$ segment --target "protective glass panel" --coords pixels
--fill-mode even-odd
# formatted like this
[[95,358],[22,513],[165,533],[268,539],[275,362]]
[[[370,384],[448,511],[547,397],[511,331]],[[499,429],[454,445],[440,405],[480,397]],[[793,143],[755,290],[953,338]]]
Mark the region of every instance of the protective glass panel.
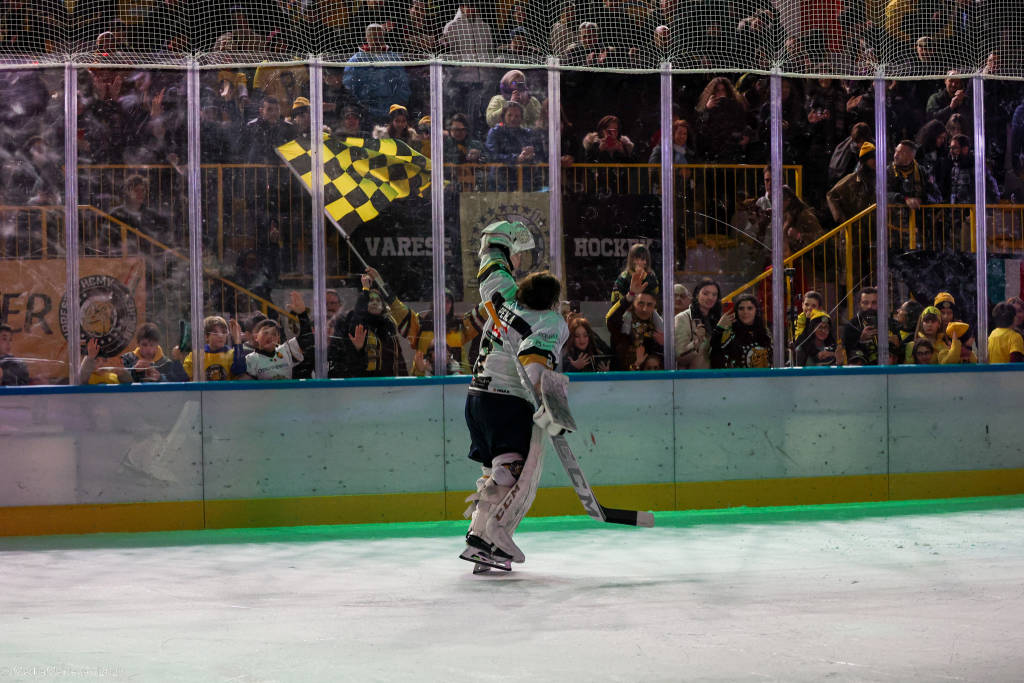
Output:
[[28,384],[62,384],[68,381],[67,331],[62,327],[66,276],[64,217],[64,77],[62,69],[12,69],[0,71],[0,219],[0,386],[14,386]]
[[367,61],[324,70],[324,117],[334,140],[325,159],[325,171],[331,184],[326,188],[326,255],[331,377],[383,377],[434,374],[432,318],[429,313],[432,297],[432,259],[429,67],[376,66]]
[[807,79],[787,79],[783,81],[783,162],[801,168],[797,184],[787,182],[783,189],[786,364],[800,366],[836,365],[845,362],[840,342],[849,327],[860,289],[874,285],[874,206],[875,202],[873,82],[869,81],[845,81],[823,78]]
[[[771,323],[771,202],[765,182],[770,147],[769,84],[767,77],[724,75],[691,75],[672,79],[674,115],[687,123],[687,142],[677,158],[675,203],[677,283],[683,284],[691,303],[675,319],[675,350],[678,369],[768,367],[771,362],[771,342],[765,330]],[[750,343],[736,344],[731,328],[733,300],[751,294],[756,316],[749,323]],[[787,158],[785,183],[801,192],[802,168]],[[797,90],[790,88],[788,102],[798,102]]]
[[565,354],[565,370],[575,372],[618,370],[655,370],[664,368],[664,327],[668,318],[662,309],[662,249],[659,120],[660,81],[658,77],[572,71],[561,74],[562,130],[563,250],[571,338]]
[[985,79],[986,164],[988,172],[986,178],[988,331],[987,362],[998,363],[1024,359],[1011,357],[1017,342],[1012,333],[1024,334],[1024,288],[1021,283],[1024,272],[1024,106],[1024,85],[1019,82]]
[[82,363],[79,380],[83,384],[188,380],[180,361],[184,359],[183,342],[189,328],[190,314],[186,163],[187,159],[186,89],[184,71],[111,68],[78,70],[79,251]]
[[535,247],[523,253],[521,265],[514,274],[517,279],[530,272],[551,268],[549,221],[547,112],[546,108],[547,78],[546,70],[511,70],[445,67],[443,76],[444,106],[447,130],[445,154],[445,202],[446,234],[451,236],[456,257],[449,259],[446,276],[454,301],[447,325],[454,331],[448,334],[453,370],[457,362],[460,372],[469,373],[479,350],[481,328],[491,323],[472,314],[480,302],[477,275],[480,262],[479,252],[482,230],[495,221],[520,221],[530,230]]
[[[976,335],[975,214],[973,135],[973,89],[968,81],[955,76],[930,81],[889,83],[887,89],[887,115],[890,133],[886,175],[889,206],[888,244],[889,250],[888,286],[891,306],[890,362],[897,363],[942,363],[977,362],[972,350]],[[968,323],[963,332],[954,334],[953,320]],[[925,352],[928,345],[932,347],[930,356]]]
[[[310,135],[307,67],[266,65],[253,69],[203,70],[200,77],[201,120],[200,125],[204,310],[203,334],[206,356],[199,377],[209,381],[243,378],[280,379],[310,377],[314,366],[313,341],[303,311],[311,305],[310,193],[279,155],[278,148],[293,141],[304,142],[308,151]],[[268,353],[283,344],[279,362],[260,362],[260,354],[253,355],[257,346]],[[265,317],[275,322],[259,343],[257,326]]]

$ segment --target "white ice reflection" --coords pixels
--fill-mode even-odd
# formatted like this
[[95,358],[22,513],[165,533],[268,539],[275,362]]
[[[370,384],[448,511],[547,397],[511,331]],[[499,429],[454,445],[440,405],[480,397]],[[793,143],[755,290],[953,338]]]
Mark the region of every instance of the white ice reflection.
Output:
[[701,681],[799,681],[1020,680],[1024,669],[1024,509],[934,512],[825,520],[795,517],[772,523],[741,514],[728,523],[703,524],[700,517],[668,513],[656,529],[597,528],[577,520],[556,524],[528,519],[520,538],[528,561],[510,574],[470,575],[471,565],[457,559],[461,526],[382,527],[381,537],[355,536],[343,527],[0,540],[0,680],[104,679],[142,681]]

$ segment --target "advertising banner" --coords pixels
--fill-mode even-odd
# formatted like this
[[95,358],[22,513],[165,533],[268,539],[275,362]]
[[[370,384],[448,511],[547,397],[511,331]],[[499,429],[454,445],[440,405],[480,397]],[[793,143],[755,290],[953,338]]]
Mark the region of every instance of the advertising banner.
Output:
[[[13,327],[12,355],[21,359],[28,365],[33,383],[62,383],[67,381],[68,306],[65,291],[66,262],[62,259],[6,261],[0,271],[0,321]],[[145,321],[145,263],[143,258],[81,258],[79,262],[80,279],[81,329],[77,343],[82,347],[90,339],[98,339],[102,357],[116,357],[132,344],[138,326]]]
[[502,193],[474,192],[461,194],[459,208],[462,262],[462,300],[478,301],[479,297],[476,277],[481,233],[483,229],[492,222],[504,220],[521,222],[531,231],[536,247],[529,253],[524,254],[519,271],[515,275],[517,279],[533,271],[551,269],[549,226],[549,194],[545,192],[506,192]]

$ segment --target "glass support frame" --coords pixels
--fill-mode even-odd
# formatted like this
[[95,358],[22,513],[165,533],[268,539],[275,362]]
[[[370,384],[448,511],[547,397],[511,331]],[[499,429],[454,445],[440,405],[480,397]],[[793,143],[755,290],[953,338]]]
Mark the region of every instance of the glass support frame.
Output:
[[674,288],[675,266],[675,242],[674,238],[675,206],[672,103],[672,80],[671,63],[663,62],[660,68],[660,177],[661,193],[662,291],[662,307],[664,320],[663,359],[663,367],[667,370],[675,370],[674,335]]
[[770,147],[771,185],[772,277],[771,281],[772,301],[772,309],[773,367],[784,367],[786,356],[786,296],[784,260],[783,207],[782,100],[782,76],[776,71],[770,77]]
[[79,179],[78,168],[78,72],[73,63],[69,62],[64,65],[64,134],[65,228],[65,300],[67,304],[67,322],[68,385],[79,385],[79,370],[81,362],[80,335],[81,326],[79,253],[78,186]]
[[550,57],[548,61],[547,76],[548,109],[547,114],[548,138],[549,192],[549,248],[551,272],[566,286],[563,266],[563,248],[564,236],[562,206],[561,137],[561,100],[560,93],[561,83],[558,57]]
[[[429,66],[430,88],[430,110],[431,124],[430,131],[431,153],[431,226],[433,244],[432,253],[433,302],[434,320],[438,320],[437,312],[441,312],[441,319],[446,318],[446,263],[444,173],[444,142],[442,133],[444,128],[443,91],[443,74],[441,60],[433,59]],[[434,354],[434,374],[439,376],[447,374],[447,335],[436,332],[442,327],[437,327],[435,322],[435,332],[433,340]]]
[[[878,340],[878,365],[884,366],[889,364],[889,347],[888,343],[890,300],[888,282],[889,275],[888,244],[888,218],[887,173],[888,146],[886,107],[886,80],[880,76],[873,80],[874,94],[876,145],[876,281],[878,312],[877,318]],[[855,311],[859,309],[859,300],[854,300]],[[862,289],[868,283],[859,283],[857,290]],[[847,296],[855,296],[856,292],[849,292]]]
[[197,63],[193,60],[189,63],[186,74],[188,139],[187,143],[188,171],[187,181],[188,203],[189,260],[191,340],[193,359],[193,381],[201,381],[203,377],[204,357],[204,338],[202,326],[203,314],[203,268],[202,211],[200,111],[200,76]]
[[988,263],[987,197],[986,140],[984,98],[984,79],[980,76],[974,76],[972,82],[974,171],[975,193],[975,232],[976,326],[975,348],[979,364],[988,363],[987,344],[989,330],[988,307],[988,282],[987,277]]
[[310,65],[309,88],[310,104],[310,140],[312,177],[320,180],[312,183],[311,235],[313,278],[313,314],[315,353],[315,377],[326,378],[328,369],[328,337],[326,307],[326,262],[323,153],[322,139],[323,123],[323,67],[319,58],[313,58]]

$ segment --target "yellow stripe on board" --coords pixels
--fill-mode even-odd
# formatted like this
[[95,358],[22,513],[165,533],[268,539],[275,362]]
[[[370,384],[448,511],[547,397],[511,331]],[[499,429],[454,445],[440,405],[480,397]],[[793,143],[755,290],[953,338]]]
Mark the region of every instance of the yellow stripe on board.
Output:
[[351,524],[432,521],[444,519],[444,492],[422,493],[332,496],[230,500],[213,500],[206,503],[206,528],[221,528],[295,526],[326,524]]
[[866,502],[877,502],[887,500],[887,475],[871,475],[788,478],[784,479],[688,482],[676,483],[676,509],[715,509],[744,506],[749,507],[761,507]]
[[[409,522],[460,519],[467,505],[464,500],[470,491],[200,501],[0,507],[0,536],[129,532],[225,528]],[[869,475],[602,486],[594,488],[603,505],[619,508],[657,511],[805,505],[1024,494],[1024,468],[888,475]],[[529,516],[581,515],[585,513],[574,491],[568,487],[540,488]]]
[[889,496],[891,500],[904,500],[1018,494],[1024,492],[1024,469],[1002,469],[998,470],[972,470],[952,472],[931,472],[889,475]]
[[0,536],[98,533],[103,532],[139,532],[204,529],[203,501],[182,501],[178,502],[159,502],[6,507],[0,509]]

